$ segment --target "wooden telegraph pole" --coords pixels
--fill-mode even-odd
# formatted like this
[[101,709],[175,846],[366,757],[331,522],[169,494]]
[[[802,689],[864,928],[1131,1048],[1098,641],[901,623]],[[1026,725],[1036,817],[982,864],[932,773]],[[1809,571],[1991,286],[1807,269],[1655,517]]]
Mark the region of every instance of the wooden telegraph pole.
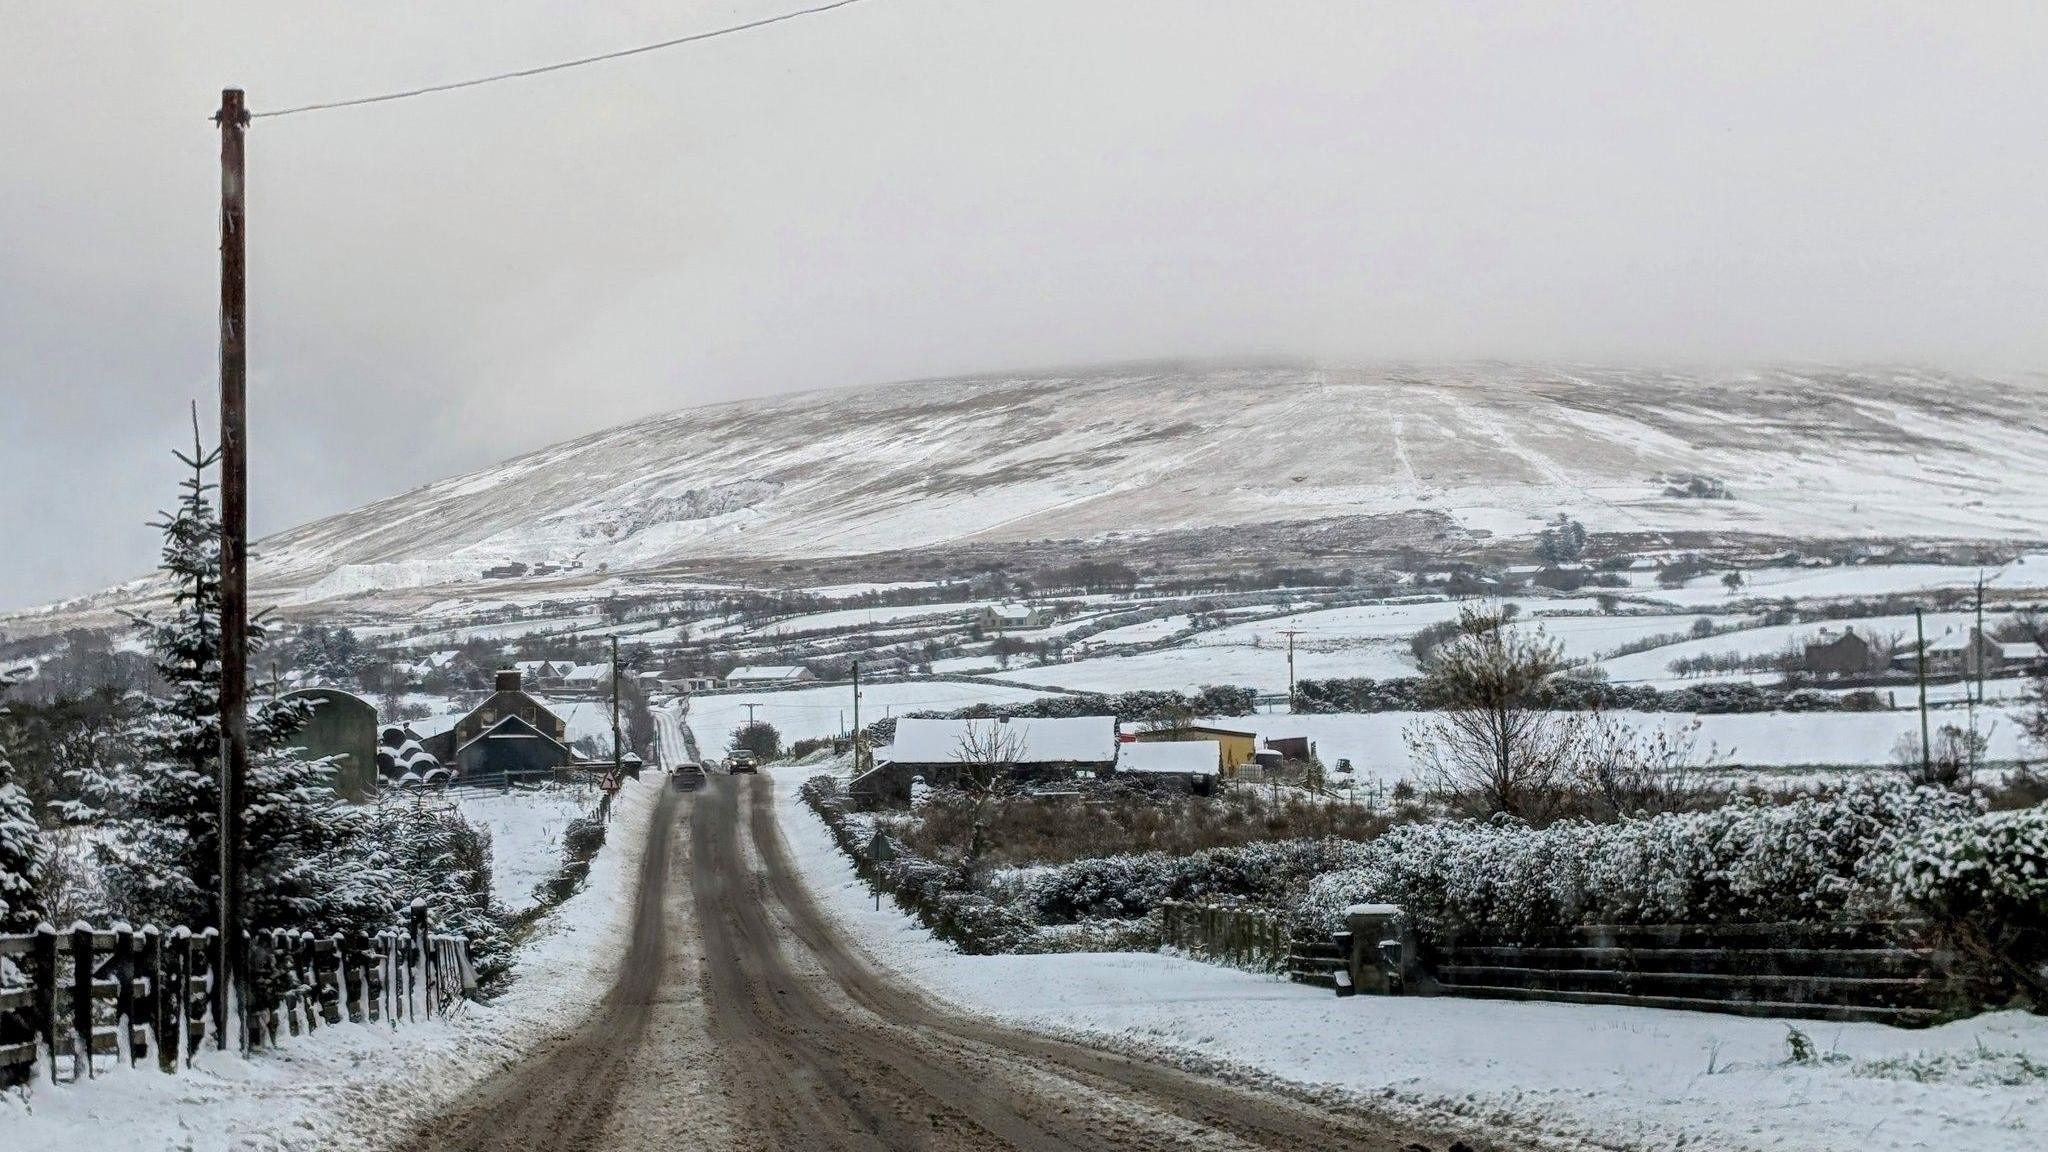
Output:
[[1927,694],[1927,667],[1923,610],[1915,607],[1918,699],[1921,741],[1922,779],[1927,779],[1931,774],[1931,749]]
[[1295,637],[1302,633],[1297,629],[1282,630],[1288,641],[1287,656],[1288,678],[1287,713],[1292,714],[1296,711],[1295,690]]
[[853,729],[851,739],[853,755],[853,772],[856,779],[863,771],[862,754],[862,739],[859,716],[860,706],[860,677],[859,660],[854,660],[851,668],[853,696]]
[[241,89],[224,89],[216,120],[221,136],[221,257],[219,334],[221,514],[221,765],[219,829],[220,853],[219,927],[222,969],[213,989],[217,1047],[227,1048],[231,1020],[245,1045],[248,1029],[240,1026],[240,1007],[246,1000],[241,868],[248,753],[246,718],[247,676],[247,507],[244,136],[249,119]]
[[615,633],[610,639],[612,671],[612,691],[611,718],[612,740],[612,779],[617,782],[620,778],[622,765],[621,758],[619,708],[620,675],[617,637]]

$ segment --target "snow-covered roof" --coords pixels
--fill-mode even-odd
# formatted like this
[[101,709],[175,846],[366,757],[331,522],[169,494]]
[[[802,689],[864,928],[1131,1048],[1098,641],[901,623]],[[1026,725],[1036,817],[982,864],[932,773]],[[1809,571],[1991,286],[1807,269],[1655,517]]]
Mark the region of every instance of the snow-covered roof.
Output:
[[1119,744],[1115,769],[1120,772],[1182,774],[1212,776],[1220,773],[1221,745],[1214,741],[1156,741]]
[[796,679],[802,676],[805,671],[801,666],[741,666],[733,669],[725,679],[729,682],[739,682],[780,681]]
[[2040,643],[2024,642],[2004,642],[1999,645],[2002,658],[2009,660],[2037,660],[2044,657],[2044,648]]
[[[1115,760],[1117,744],[1115,718],[1108,715],[1070,718],[936,719],[904,718],[897,722],[894,741],[886,751],[889,763],[958,763],[963,761],[962,743],[971,737],[978,743],[1000,742],[1017,763],[1103,763]],[[878,761],[885,758],[882,751],[876,752]]]
[[605,663],[572,666],[560,674],[565,681],[577,683],[595,683],[608,678],[611,670],[610,665]]
[[1028,606],[1017,604],[1003,604],[994,606],[989,611],[1000,617],[1011,619],[1027,619],[1033,614],[1034,610]]
[[506,715],[460,747],[458,753],[481,741],[492,739],[538,739],[562,747],[561,743],[516,715]]

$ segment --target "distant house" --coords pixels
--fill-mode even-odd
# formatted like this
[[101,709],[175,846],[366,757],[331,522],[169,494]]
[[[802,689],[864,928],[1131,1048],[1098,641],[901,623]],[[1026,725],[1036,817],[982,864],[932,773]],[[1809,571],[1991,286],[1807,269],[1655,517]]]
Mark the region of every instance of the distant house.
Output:
[[720,681],[712,677],[677,677],[660,681],[662,687],[670,691],[685,694],[715,690],[721,686]]
[[1118,743],[1114,716],[1058,718],[899,719],[892,744],[874,751],[875,768],[852,781],[850,794],[869,803],[908,803],[914,779],[935,787],[958,786],[964,769],[978,755],[999,755],[1011,781],[1018,784],[1109,772],[1115,767]]
[[1851,627],[1845,627],[1839,634],[1827,629],[1822,629],[1817,638],[1804,644],[1801,665],[1804,671],[1819,676],[1840,677],[1866,674],[1873,668],[1873,652],[1868,642]]
[[[2000,641],[1973,628],[1966,630],[1950,629],[1926,644],[1926,668],[1930,675],[1996,676],[2024,674],[2041,667],[2048,659],[2039,643],[2023,641]],[[1894,658],[1895,668],[1909,673],[1918,671],[1918,650],[1909,643]]]
[[727,687],[747,687],[778,686],[813,681],[817,678],[806,668],[799,666],[741,666],[733,669],[725,678]]
[[571,763],[573,756],[568,746],[519,715],[505,715],[470,740],[458,744],[456,754],[458,776],[472,780],[499,778],[514,779],[548,776]]
[[1184,727],[1133,732],[1126,735],[1133,741],[1142,743],[1161,742],[1212,741],[1218,744],[1221,758],[1221,770],[1226,775],[1234,775],[1241,765],[1253,759],[1257,750],[1257,738],[1255,732],[1212,725],[1192,725]]
[[519,660],[512,665],[519,669],[527,682],[537,685],[545,685],[558,682],[574,665],[567,661],[543,660]]
[[521,672],[515,668],[497,672],[494,693],[459,720],[449,732],[422,742],[424,750],[445,765],[453,764],[462,778],[529,775],[566,765],[573,759],[566,742],[566,723],[552,709],[523,689]]
[[1118,745],[1115,771],[1118,775],[1134,777],[1148,783],[1174,786],[1205,795],[1211,791],[1221,772],[1222,755],[1220,743],[1211,740],[1130,742]]
[[609,662],[578,665],[567,665],[559,670],[560,687],[566,692],[596,695],[608,691],[613,671]]
[[1052,622],[1049,609],[1020,604],[987,605],[981,610],[980,621],[982,627],[999,630],[1023,630],[1043,628]]

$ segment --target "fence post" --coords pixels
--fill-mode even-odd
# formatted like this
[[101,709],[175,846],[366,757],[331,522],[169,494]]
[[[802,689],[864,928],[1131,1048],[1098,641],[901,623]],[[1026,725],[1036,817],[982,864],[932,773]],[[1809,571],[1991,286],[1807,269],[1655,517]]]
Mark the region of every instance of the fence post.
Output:
[[419,1008],[423,1008],[425,1015],[431,1016],[434,1012],[428,917],[424,898],[416,898],[412,903],[410,913],[411,933],[409,967],[415,969],[414,982],[417,986],[421,1004],[414,1011],[412,1018],[419,1019]]
[[[219,1002],[213,995],[213,991],[224,979],[225,956],[224,939],[216,927],[209,926],[200,934],[199,941],[207,968],[206,990],[208,998],[201,1020],[210,1019],[216,1037],[226,1037],[221,1041],[224,1045],[233,1038],[229,1035],[230,1019],[224,1018],[243,1014],[242,1005],[231,1006],[224,1012],[217,1007]],[[188,1055],[196,1054],[198,1043],[203,1043],[203,1036],[192,1047]]]
[[54,927],[47,923],[39,923],[35,931],[36,938],[33,946],[35,993],[38,1002],[33,1013],[52,1081],[56,1082],[55,1064],[57,1055],[56,1036],[57,972],[57,936]]
[[70,934],[73,980],[71,1004],[74,1062],[74,1081],[93,1078],[92,1055],[93,1025],[93,929],[82,920],[74,924]]
[[[164,943],[161,930],[154,924],[143,927],[144,945],[143,966],[148,976],[150,989],[146,1002],[150,1044],[161,1072],[174,1073],[176,1065],[175,1054],[177,1050],[172,1027],[166,1023],[166,1006],[174,1003],[168,995]],[[177,1014],[172,1011],[169,1015],[174,1025]]]
[[117,1036],[120,1049],[119,1056],[133,1066],[135,1054],[134,1013],[135,1008],[134,981],[134,941],[132,927],[124,922],[114,925],[115,936],[112,957],[116,989],[115,1003]]
[[331,985],[333,994],[331,998],[323,993],[322,1004],[325,1021],[331,1024],[340,1024],[346,1017],[345,1005],[346,999],[346,980],[345,945],[343,936],[337,932],[328,939],[333,954],[330,963],[332,971]]
[[150,986],[134,1009],[150,1030],[150,1052],[155,1055],[158,1068],[164,1068],[164,935],[154,923],[141,926],[141,953],[135,957],[135,963]]

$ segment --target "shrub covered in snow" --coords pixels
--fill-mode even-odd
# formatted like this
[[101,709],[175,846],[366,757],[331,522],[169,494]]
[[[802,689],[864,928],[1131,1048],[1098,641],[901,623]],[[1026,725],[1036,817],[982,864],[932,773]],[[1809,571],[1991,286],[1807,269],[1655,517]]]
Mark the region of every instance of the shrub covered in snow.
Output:
[[1613,824],[1565,822],[1538,829],[1515,822],[1443,822],[1401,826],[1363,847],[1355,866],[1315,878],[1298,910],[1305,921],[1323,931],[1339,928],[1346,905],[1369,901],[1399,904],[1425,937],[1459,931],[1508,934],[1574,923],[1713,923],[1816,921],[1894,911],[1892,854],[1902,845],[1941,827],[1965,824],[1979,812],[1976,800],[1886,780],[1815,792],[1780,805],[1743,801],[1710,811],[1649,816]]
[[1165,900],[1232,900],[1277,905],[1291,903],[1315,875],[1358,867],[1366,859],[1368,844],[1334,839],[1294,839],[1216,848],[1181,856],[1153,853],[1123,855],[1078,861],[1053,868],[1034,869],[1013,879],[1019,897],[1044,924],[1069,924],[1091,919],[1125,920],[1148,915]]
[[1934,824],[1903,840],[1888,859],[1894,893],[1902,903],[1927,915],[1975,960],[2012,983],[2038,1005],[2048,1005],[2048,805],[1986,815],[1967,821]]
[[886,852],[874,852],[872,824],[846,811],[844,800],[832,777],[819,776],[802,785],[800,795],[826,824],[839,848],[853,860],[862,877],[890,894],[901,907],[921,920],[935,935],[971,955],[1016,951],[1036,933],[1036,924],[1018,908],[968,888],[961,868],[947,867],[919,857],[899,841],[885,836]]

